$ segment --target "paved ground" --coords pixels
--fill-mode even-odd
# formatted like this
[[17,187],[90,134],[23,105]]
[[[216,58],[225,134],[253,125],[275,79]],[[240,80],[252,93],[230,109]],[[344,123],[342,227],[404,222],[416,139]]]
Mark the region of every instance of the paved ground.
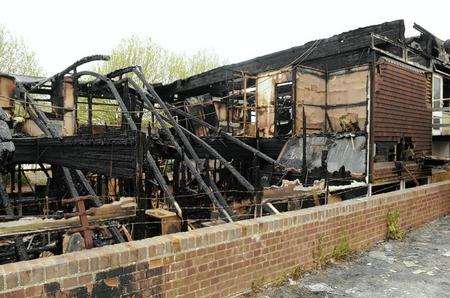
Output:
[[333,265],[324,270],[307,274],[297,281],[291,281],[278,288],[268,287],[258,294],[259,297],[450,297],[450,216],[446,216],[408,234],[404,241],[392,241],[381,243],[368,252],[364,253],[348,262]]

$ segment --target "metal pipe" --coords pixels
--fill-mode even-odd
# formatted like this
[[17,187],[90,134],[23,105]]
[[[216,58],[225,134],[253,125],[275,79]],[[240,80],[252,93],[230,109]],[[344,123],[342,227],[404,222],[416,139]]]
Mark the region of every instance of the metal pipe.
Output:
[[158,183],[163,190],[167,197],[170,202],[175,209],[180,218],[184,218],[182,216],[182,211],[179,205],[170,191],[168,186],[157,165],[155,161],[149,151],[147,151],[146,154],[146,158],[149,165],[149,166],[153,172]]
[[[128,79],[130,84],[134,87],[139,94],[144,102],[150,110],[155,117],[155,118],[161,125],[162,129],[168,136],[173,145],[174,145],[177,152],[184,161],[189,170],[194,176],[194,177],[199,184],[202,189],[207,195],[213,203],[217,206],[219,210],[225,217],[228,221],[232,222],[231,211],[228,207],[226,201],[219,202],[220,198],[217,198],[209,188],[197,170],[192,164],[190,159],[184,153],[182,149],[168,128],[166,127],[165,122],[161,117],[143,91],[132,79]],[[171,123],[175,123],[174,128],[181,131],[177,124],[169,113],[169,119],[172,119]],[[196,154],[194,150],[193,159]],[[194,161],[198,164],[198,159]],[[137,69],[133,68],[134,72]],[[140,80],[143,76],[142,74]],[[181,132],[182,136],[184,134]]]

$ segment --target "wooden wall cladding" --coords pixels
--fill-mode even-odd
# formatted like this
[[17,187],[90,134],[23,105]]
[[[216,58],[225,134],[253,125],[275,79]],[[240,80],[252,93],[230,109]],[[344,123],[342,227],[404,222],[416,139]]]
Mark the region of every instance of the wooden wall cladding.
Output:
[[403,137],[412,137],[415,147],[416,154],[431,154],[432,142],[431,125],[432,127],[432,107],[427,97],[429,85],[425,73],[407,66],[403,66],[394,62],[381,59],[377,65],[377,69],[375,77],[375,91],[373,105],[373,134],[375,142],[384,141],[393,141],[397,142]]

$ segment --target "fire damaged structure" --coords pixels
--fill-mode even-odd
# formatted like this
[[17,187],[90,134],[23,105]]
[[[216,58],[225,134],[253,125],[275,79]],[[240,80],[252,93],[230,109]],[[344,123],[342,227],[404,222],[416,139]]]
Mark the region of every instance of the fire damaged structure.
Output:
[[[165,85],[149,83],[138,66],[131,66],[105,74],[79,70],[85,63],[109,59],[100,55],[83,58],[59,73],[47,78],[0,73],[0,145],[3,179],[0,189],[2,206],[0,218],[0,261],[4,263],[62,253],[191,229],[328,203],[428,183],[433,167],[445,165],[449,152],[446,136],[450,74],[450,45],[416,24],[419,35],[405,38],[403,20],[358,29],[239,63],[225,66]],[[116,125],[99,124],[94,121],[96,111],[112,106],[117,110],[120,122]]]

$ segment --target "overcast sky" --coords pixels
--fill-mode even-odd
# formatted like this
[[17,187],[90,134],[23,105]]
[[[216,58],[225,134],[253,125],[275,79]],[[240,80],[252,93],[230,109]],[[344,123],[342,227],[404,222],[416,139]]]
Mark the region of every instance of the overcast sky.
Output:
[[450,1],[383,1],[379,0],[335,1],[263,1],[228,0],[216,1],[173,1],[169,0],[153,1],[116,0],[102,1],[88,0],[64,1],[38,0],[34,1],[14,0],[2,2],[0,12],[0,22],[7,26],[12,32],[22,37],[37,54],[41,64],[47,74],[51,74],[64,68],[75,60],[87,55],[98,54],[107,54],[123,38],[133,34],[151,37],[163,46],[171,50],[188,53],[201,49],[213,50],[221,57],[232,63],[301,44],[314,39],[322,38],[359,27],[375,24],[396,19],[405,19],[408,34],[413,33],[412,26],[415,21],[442,39],[450,39]]

